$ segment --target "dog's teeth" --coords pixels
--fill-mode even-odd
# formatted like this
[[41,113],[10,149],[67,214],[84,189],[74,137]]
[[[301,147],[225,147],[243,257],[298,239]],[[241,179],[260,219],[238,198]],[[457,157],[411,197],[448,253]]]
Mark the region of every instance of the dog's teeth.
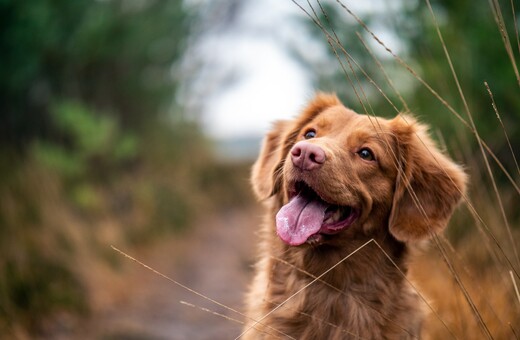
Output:
[[329,216],[324,222],[324,223],[331,224],[329,223],[334,223],[340,220],[341,216],[341,212],[339,208],[338,210],[334,211],[334,213]]

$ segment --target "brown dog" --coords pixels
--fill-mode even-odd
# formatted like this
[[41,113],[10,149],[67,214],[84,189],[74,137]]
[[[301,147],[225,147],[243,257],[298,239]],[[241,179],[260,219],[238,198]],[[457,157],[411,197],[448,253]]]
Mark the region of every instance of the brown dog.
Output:
[[337,339],[352,338],[374,339],[419,338],[422,319],[422,302],[405,279],[410,244],[426,239],[444,229],[465,188],[466,176],[462,170],[436,148],[427,134],[425,126],[416,122],[412,117],[401,115],[391,120],[360,115],[344,107],[335,95],[319,94],[294,121],[279,121],[265,138],[261,152],[252,172],[253,189],[258,198],[265,201],[268,211],[262,234],[261,257],[256,268],[256,275],[248,297],[248,315],[251,319],[246,325],[243,336],[249,338]]

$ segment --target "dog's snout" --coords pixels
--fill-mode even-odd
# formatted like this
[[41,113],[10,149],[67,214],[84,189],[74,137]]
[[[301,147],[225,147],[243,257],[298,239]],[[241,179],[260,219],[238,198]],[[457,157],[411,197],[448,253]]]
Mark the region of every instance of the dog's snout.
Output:
[[292,147],[291,151],[291,158],[294,165],[295,166],[300,169],[309,171],[317,168],[321,166],[326,160],[326,156],[324,150],[318,146],[311,143],[304,141],[302,141],[297,143]]

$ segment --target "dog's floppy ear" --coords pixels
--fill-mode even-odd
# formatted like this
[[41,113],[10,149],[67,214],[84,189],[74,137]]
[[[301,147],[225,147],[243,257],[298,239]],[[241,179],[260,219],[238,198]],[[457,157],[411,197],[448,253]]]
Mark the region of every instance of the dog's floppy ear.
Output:
[[283,143],[286,132],[292,124],[290,121],[277,121],[270,132],[264,138],[259,156],[252,169],[251,178],[253,189],[258,199],[264,199],[270,196],[275,191],[275,187],[279,185],[274,182],[277,180],[275,175],[284,157],[283,150]]
[[391,121],[391,126],[397,141],[399,172],[397,177],[392,209],[389,222],[389,230],[396,239],[406,242],[422,240],[442,231],[446,226],[466,187],[466,175],[459,166],[439,151],[427,133],[427,129],[413,118],[409,116],[400,115]]

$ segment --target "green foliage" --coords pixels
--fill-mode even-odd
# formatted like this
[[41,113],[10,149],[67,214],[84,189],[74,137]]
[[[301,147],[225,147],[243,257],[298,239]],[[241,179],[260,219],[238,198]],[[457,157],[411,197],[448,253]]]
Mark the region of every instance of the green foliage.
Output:
[[[316,60],[314,55],[305,50],[299,55],[299,59],[305,63],[307,68],[313,70],[317,87],[322,91],[335,92],[346,105],[358,112],[380,116],[392,117],[397,113],[394,106],[399,110],[405,109],[387,81],[384,73],[380,71],[379,62],[384,66],[386,73],[392,77],[399,90],[406,94],[410,89],[410,78],[404,70],[399,70],[389,56],[383,56],[369,33],[342,7],[333,1],[323,1],[318,5],[311,1],[313,10],[309,10],[315,20],[307,20],[309,31],[316,41],[322,44],[326,50],[325,59]],[[363,13],[360,18],[364,24],[373,30],[377,29],[376,34],[384,33],[384,28],[391,29],[395,22],[405,21],[399,12],[376,11],[372,13]],[[321,26],[316,25],[315,21],[319,22]],[[374,61],[374,55],[379,61]],[[381,92],[385,93],[384,97]]]
[[[490,3],[477,5],[470,1],[448,1],[441,0],[433,2],[438,23],[469,107],[481,135],[500,153],[506,146],[502,130],[491,105],[491,99],[483,82],[488,82],[496,103],[515,146],[520,146],[520,136],[517,124],[512,124],[520,119],[520,99],[517,94],[519,85],[512,65],[501,37],[501,30],[495,21]],[[408,34],[411,57],[418,61],[422,68],[423,77],[439,91],[442,96],[446,99],[467,119],[462,101],[452,75],[434,25],[432,16],[425,3],[421,2],[407,14],[415,20],[417,29]],[[410,104],[421,109],[426,114],[448,135],[452,133],[454,125],[447,114],[440,115],[447,110],[427,92],[423,87],[419,87],[410,100]],[[513,43],[515,39],[514,17],[519,16],[519,11],[513,14],[509,3],[503,3],[502,10],[505,25],[504,32],[509,34]],[[513,51],[518,48],[513,45]],[[520,53],[517,49],[516,54]]]
[[[514,147],[520,146],[520,134],[516,123],[520,118],[520,98],[517,94],[519,85],[512,65],[501,37],[501,31],[495,20],[490,4],[467,1],[431,0],[432,6],[447,49],[479,132],[498,154],[507,153],[503,132],[494,112],[484,82],[488,83],[493,92],[494,98]],[[353,72],[342,49],[335,46],[346,73],[338,65],[332,73],[330,65],[326,70],[315,68],[319,73],[318,80],[320,88],[337,91],[347,104],[358,111],[383,116],[392,116],[397,113],[393,108],[359,69],[356,64],[360,65],[400,111],[406,109],[388,83],[378,65],[357,38],[357,32],[375,54],[404,98],[410,110],[441,131],[449,144],[453,143],[457,135],[470,132],[429,90],[410,74],[407,69],[387,53],[378,53],[374,47],[379,45],[340,5],[325,2],[324,8],[326,15],[321,12],[319,6],[314,6],[319,18],[330,34],[337,36],[348,53],[355,61],[350,61]],[[378,11],[361,17],[367,26],[387,43],[381,33],[390,33],[403,44],[400,50],[393,50],[407,63],[464,118],[468,120],[462,100],[452,74],[432,16],[425,1],[405,0],[398,5],[399,11]],[[502,10],[505,24],[504,31],[509,34],[514,55],[520,53],[515,43],[514,18],[520,13],[512,13],[510,4],[503,3]],[[322,33],[313,23],[309,23],[322,42],[328,44]],[[339,64],[333,51],[329,48],[330,63]],[[473,137],[473,149],[477,148],[476,141]],[[511,162],[511,156],[505,158],[506,163]]]
[[115,175],[120,168],[137,157],[138,153],[138,146],[137,137],[133,134],[122,131],[115,117],[105,114],[97,114],[77,102],[66,101],[55,104],[51,111],[52,123],[62,143],[47,141],[40,141],[35,143],[33,150],[34,155],[37,161],[59,175],[66,183],[70,198],[79,207],[91,212],[95,212],[99,205],[95,185],[101,181],[105,182]]
[[[182,1],[84,0],[0,0],[0,45],[2,64],[0,68],[0,110],[2,117],[0,128],[0,337],[11,335],[10,330],[21,329],[33,333],[54,316],[63,312],[82,313],[89,308],[89,292],[85,289],[92,273],[106,258],[106,235],[123,244],[131,238],[138,240],[158,229],[172,230],[176,226],[187,226],[194,199],[188,199],[190,181],[178,185],[165,179],[169,176],[178,179],[190,171],[186,166],[171,163],[177,158],[206,157],[197,129],[179,130],[169,123],[179,111],[171,101],[177,86],[172,69],[183,53],[190,15]],[[164,129],[168,147],[161,159],[151,157],[148,148],[161,146],[151,142],[157,127]],[[139,205],[147,200],[145,192],[152,192],[149,211]],[[182,149],[187,140],[192,148]],[[86,262],[95,268],[83,268]],[[165,166],[169,173],[160,172]]]
[[[360,102],[365,100],[363,94],[357,87],[370,88],[370,84],[361,72],[360,68],[368,70],[373,66],[362,43],[356,35],[362,32],[355,21],[348,18],[346,12],[339,8],[332,2],[321,2],[320,6],[314,5],[314,11],[309,11],[316,14],[315,20],[323,24],[321,28],[313,22],[309,22],[309,32],[315,41],[322,43],[328,52],[326,59],[316,62],[315,58],[305,50],[298,53],[297,58],[313,71],[318,88],[322,91],[335,92],[344,103],[360,112],[364,112]],[[322,29],[327,31],[330,36],[338,40],[339,44],[333,41]],[[367,24],[371,22],[371,17],[363,17]],[[356,60],[356,64],[351,61]]]
[[31,332],[40,332],[43,324],[57,313],[83,314],[89,310],[86,291],[76,269],[77,259],[68,226],[54,205],[58,197],[51,178],[42,171],[37,163],[26,163],[17,165],[16,173],[10,177],[8,183],[0,187],[0,334],[3,338],[11,329],[21,327]]
[[35,144],[34,153],[38,160],[43,164],[56,171],[66,178],[77,178],[82,175],[84,168],[83,170],[81,159],[75,155],[69,153],[61,147],[53,144],[40,142]]
[[0,4],[2,67],[0,71],[0,110],[3,116],[3,123],[0,127],[0,141],[24,150],[34,138],[46,138],[54,134],[49,113],[51,105],[57,98],[72,98],[89,105],[113,113],[124,127],[139,128],[153,121],[171,102],[171,96],[175,89],[175,81],[171,74],[171,66],[181,55],[187,33],[187,20],[189,16],[181,1],[141,1],[121,0],[101,1],[79,0],[29,0],[25,1],[3,0]]
[[[4,322],[6,327],[17,322],[26,325],[33,331],[38,331],[42,321],[51,314],[62,310],[84,314],[89,310],[85,295],[84,289],[76,276],[62,263],[48,258],[43,258],[38,252],[33,254],[28,253],[23,261],[11,258],[3,261],[0,274],[0,302],[2,306],[0,310],[0,319]],[[0,321],[0,333],[2,322]]]
[[51,112],[52,122],[63,143],[59,144],[55,142],[37,142],[34,151],[37,159],[64,177],[72,180],[93,173],[95,169],[90,168],[102,164],[106,173],[110,169],[135,158],[138,153],[138,146],[137,137],[133,134],[122,131],[119,124],[114,117],[106,114],[96,114],[77,102],[61,102],[54,106]]

